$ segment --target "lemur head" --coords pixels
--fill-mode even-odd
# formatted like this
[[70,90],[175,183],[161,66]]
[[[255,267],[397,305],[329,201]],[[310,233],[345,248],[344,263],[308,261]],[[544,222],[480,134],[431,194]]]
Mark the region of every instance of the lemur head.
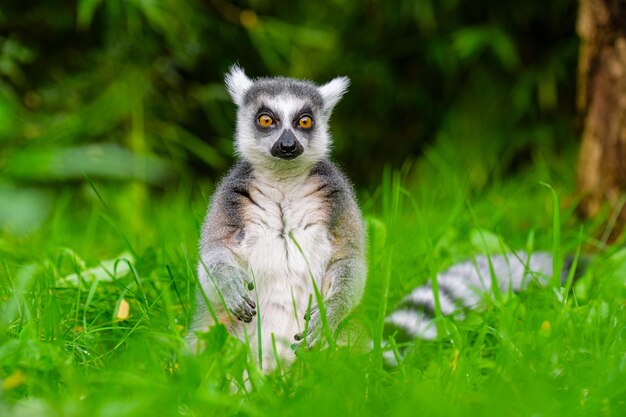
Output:
[[348,77],[338,77],[323,85],[319,86],[309,81],[281,77],[250,79],[239,66],[233,66],[227,74],[225,80],[228,91],[237,107],[236,149],[240,156],[258,167],[273,171],[289,170],[309,167],[327,156],[331,142],[328,125],[332,111],[347,89],[349,82]]

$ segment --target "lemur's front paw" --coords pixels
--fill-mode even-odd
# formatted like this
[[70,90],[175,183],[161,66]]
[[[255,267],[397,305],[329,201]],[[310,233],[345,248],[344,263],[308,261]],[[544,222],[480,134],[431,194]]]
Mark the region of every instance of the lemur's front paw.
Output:
[[312,306],[309,312],[304,316],[307,323],[306,330],[295,335],[294,339],[299,342],[301,347],[308,349],[318,344],[322,340],[323,332],[323,323],[321,319],[321,315],[318,306]]
[[238,319],[247,323],[250,323],[256,314],[256,305],[250,296],[250,292],[255,288],[252,282],[242,270],[235,270],[232,277],[224,282],[221,289],[222,296],[227,309]]

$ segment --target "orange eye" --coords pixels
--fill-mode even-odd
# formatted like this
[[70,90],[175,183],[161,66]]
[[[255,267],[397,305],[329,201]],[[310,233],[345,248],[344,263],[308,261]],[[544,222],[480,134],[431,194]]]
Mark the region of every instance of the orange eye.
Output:
[[303,129],[309,129],[312,127],[313,123],[313,121],[311,117],[307,116],[304,116],[300,118],[298,122],[298,126]]
[[266,114],[263,114],[259,116],[258,119],[259,124],[263,127],[270,127],[274,122],[274,121],[271,116],[270,116]]

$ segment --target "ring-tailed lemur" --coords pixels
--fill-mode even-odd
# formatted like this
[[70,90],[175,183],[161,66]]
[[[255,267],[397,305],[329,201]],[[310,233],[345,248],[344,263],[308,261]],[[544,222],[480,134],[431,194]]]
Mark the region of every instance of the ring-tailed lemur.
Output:
[[[334,331],[340,322],[360,300],[363,294],[366,275],[364,226],[351,185],[342,173],[328,158],[330,139],[328,124],[333,109],[347,89],[349,82],[346,77],[339,77],[321,86],[305,81],[279,77],[250,80],[238,66],[233,66],[226,76],[227,88],[237,107],[236,147],[240,159],[219,185],[213,196],[201,233],[198,277],[201,289],[198,293],[196,313],[187,339],[194,349],[197,344],[197,333],[218,322],[226,324],[232,334],[262,349],[261,360],[265,371],[274,368],[274,342],[279,358],[293,359],[293,339],[311,346],[323,338],[322,318],[315,294],[315,286],[321,295],[330,331]],[[526,254],[519,252],[490,257],[480,256],[471,261],[458,264],[438,275],[439,298],[442,315],[449,315],[476,307],[482,299],[492,293],[493,278],[501,291],[519,291],[531,282],[545,283],[552,272],[552,256],[545,253]],[[428,283],[411,292],[385,320],[385,332],[399,342],[418,338],[431,339],[436,337],[436,328],[433,323],[435,304],[432,284]],[[391,363],[394,359],[392,352],[386,352]],[[563,278],[569,273],[569,266],[563,270]]]
[[362,298],[366,276],[364,225],[351,185],[343,174],[328,158],[331,139],[328,129],[330,115],[350,84],[348,78],[342,76],[320,86],[311,82],[280,77],[249,79],[241,68],[234,65],[226,76],[226,86],[238,109],[235,142],[239,160],[215,191],[201,234],[198,276],[201,289],[197,297],[197,309],[188,339],[193,347],[197,344],[197,331],[205,330],[216,321],[225,323],[232,334],[243,340],[247,339],[252,347],[262,346],[262,368],[268,370],[274,366],[273,342],[280,358],[289,359],[293,357],[291,346],[295,340],[310,346],[323,339],[323,322],[315,295],[316,287],[322,298],[328,325],[331,332]]

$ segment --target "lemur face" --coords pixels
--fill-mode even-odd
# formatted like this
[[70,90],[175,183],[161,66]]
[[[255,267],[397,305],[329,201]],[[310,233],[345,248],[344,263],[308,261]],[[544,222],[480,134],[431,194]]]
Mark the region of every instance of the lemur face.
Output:
[[328,123],[333,108],[345,92],[349,83],[346,77],[337,78],[322,86],[318,86],[308,81],[280,77],[251,80],[239,67],[233,66],[226,76],[226,84],[233,100],[238,107],[237,122],[236,147],[239,154],[254,165],[272,170],[277,170],[311,166],[327,156],[330,146],[330,136],[328,132]]

